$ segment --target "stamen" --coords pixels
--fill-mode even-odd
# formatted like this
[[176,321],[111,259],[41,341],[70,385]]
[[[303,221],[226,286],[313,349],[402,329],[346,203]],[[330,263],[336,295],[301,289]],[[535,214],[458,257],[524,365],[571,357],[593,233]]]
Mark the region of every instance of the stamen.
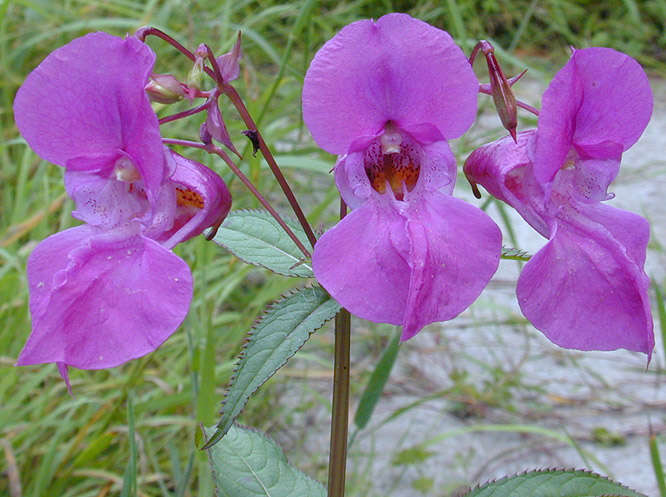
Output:
[[113,172],[116,180],[131,183],[140,179],[141,179],[140,174],[131,160],[127,156],[122,156],[115,162]]
[[388,122],[385,127],[385,132],[382,134],[380,139],[382,148],[382,154],[392,154],[400,152],[400,148],[402,141],[402,136],[400,133],[391,122]]

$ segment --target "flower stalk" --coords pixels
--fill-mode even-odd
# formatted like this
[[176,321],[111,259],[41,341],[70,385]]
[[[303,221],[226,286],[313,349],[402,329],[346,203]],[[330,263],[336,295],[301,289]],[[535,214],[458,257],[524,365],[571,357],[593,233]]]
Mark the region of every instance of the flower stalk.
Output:
[[[328,481],[328,497],[344,497],[346,473],[346,468],[348,433],[349,405],[350,375],[350,313],[344,308],[337,313],[335,320],[335,345],[331,432]],[[341,198],[340,203],[340,218],[345,217],[347,208],[345,202]]]
[[[299,222],[303,228],[313,248],[316,241],[316,237],[294,194],[281,171],[270,150],[266,144],[255,122],[249,113],[242,99],[233,86],[224,80],[216,58],[210,48],[206,46],[207,53],[212,69],[204,65],[202,70],[215,81],[219,91],[225,94],[231,101],[239,113],[245,124],[254,134],[260,150],[292,208]],[[154,27],[146,26],[136,31],[136,36],[143,41],[149,35],[156,36],[169,44],[192,61],[196,61],[196,55],[171,36]],[[284,224],[276,218],[279,223]],[[298,245],[302,245],[299,240]]]

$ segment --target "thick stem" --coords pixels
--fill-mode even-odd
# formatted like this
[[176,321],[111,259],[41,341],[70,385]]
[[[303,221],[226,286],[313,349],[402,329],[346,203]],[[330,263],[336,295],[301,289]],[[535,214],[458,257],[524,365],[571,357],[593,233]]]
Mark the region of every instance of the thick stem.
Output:
[[[350,313],[345,309],[341,309],[335,319],[335,349],[332,412],[328,482],[328,497],[344,497],[345,487],[348,434],[349,404],[350,376]],[[340,215],[342,219],[346,214],[346,205],[341,198]]]
[[171,144],[202,149],[217,155],[224,160],[229,167],[241,181],[259,201],[264,208],[270,213],[280,226],[292,240],[303,254],[306,259],[310,258],[311,254],[279,214],[261,194],[247,177],[238,167],[224,150],[213,144],[205,144],[188,140],[172,139],[167,139],[163,138],[162,142],[166,144]]

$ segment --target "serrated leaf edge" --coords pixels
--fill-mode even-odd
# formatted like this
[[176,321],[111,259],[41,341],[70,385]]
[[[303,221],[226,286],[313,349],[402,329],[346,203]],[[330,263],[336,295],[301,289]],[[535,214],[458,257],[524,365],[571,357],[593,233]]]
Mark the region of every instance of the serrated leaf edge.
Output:
[[[600,478],[631,492],[636,494],[643,495],[642,493],[635,490],[606,476],[587,469],[565,468],[560,468],[555,467],[551,468],[545,468],[526,470],[510,475],[504,476],[498,479],[492,479],[487,481],[482,484],[477,484],[461,497],[466,497],[470,495],[474,492],[481,489],[486,486],[504,481],[513,478],[530,474],[561,473],[575,473]],[[598,497],[603,497],[607,496],[612,497],[616,496],[613,494],[604,494]],[[621,497],[625,496],[617,496]]]
[[[215,236],[212,240],[215,244],[223,248],[233,255],[233,256],[247,264],[257,267],[261,267],[276,274],[278,274],[289,277],[300,278],[312,278],[315,276],[304,276],[290,272],[277,271],[263,264],[249,261],[238,255],[225,244],[217,240]],[[232,211],[235,213],[242,213],[256,215],[265,215],[264,217],[274,220],[271,214],[267,211],[263,209],[240,209]],[[298,221],[290,217],[283,217],[283,220],[287,223],[302,229]],[[299,259],[296,264],[301,265],[305,264],[305,258]],[[312,265],[310,264],[305,267],[309,268],[312,273]]]
[[[235,381],[242,362],[246,356],[246,349],[257,328],[266,316],[281,303],[304,290],[318,288],[328,294],[324,288],[317,284],[312,284],[301,287],[290,289],[265,307],[263,312],[258,316],[244,338],[241,346],[241,350],[238,355],[232,370],[232,374],[230,378],[222,400],[219,415],[223,415],[228,395]],[[303,346],[312,335],[314,333],[323,327],[331,318],[326,320],[318,327],[314,329],[308,334],[308,338],[296,351],[292,356],[288,358],[275,369],[272,374],[265,379],[255,390],[250,393],[241,410],[241,413],[247,403],[264,383],[275,375]],[[201,449],[209,449],[226,435],[226,432],[221,435],[211,444],[211,440],[218,436],[222,419],[216,425],[217,431],[213,435],[204,445]],[[231,425],[236,424],[235,421]]]
[[521,249],[506,246],[502,246],[501,253],[501,258],[505,260],[517,260],[526,262],[531,259],[532,255],[525,251]]

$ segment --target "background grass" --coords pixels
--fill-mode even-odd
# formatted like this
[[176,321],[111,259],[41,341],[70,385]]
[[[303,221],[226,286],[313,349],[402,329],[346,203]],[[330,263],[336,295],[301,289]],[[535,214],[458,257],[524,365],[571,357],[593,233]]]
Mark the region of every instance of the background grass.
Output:
[[[546,78],[567,58],[568,46],[606,45],[622,50],[639,59],[652,74],[664,76],[666,65],[664,27],[666,0],[610,0],[606,2],[561,0],[493,0],[309,2],[202,1],[62,0],[5,0],[0,3],[0,395],[0,495],[75,496],[134,495],[171,496],[214,494],[205,455],[195,448],[199,423],[212,421],[243,336],[263,306],[298,282],[250,268],[199,237],[176,250],[191,265],[195,280],[195,299],[185,324],[155,354],[107,371],[71,371],[74,398],[69,396],[53,365],[19,368],[12,366],[30,331],[25,262],[34,246],[48,235],[74,225],[71,202],[63,195],[62,170],[39,159],[21,140],[13,123],[12,103],[15,92],[28,73],[52,50],[89,31],[103,30],[120,36],[148,23],[161,28],[192,48],[206,40],[218,54],[231,48],[236,30],[243,30],[244,57],[238,87],[254,117],[261,117],[261,127],[315,226],[331,225],[338,201],[328,172],[335,158],[317,150],[303,129],[300,113],[300,88],[310,59],[322,43],[348,22],[401,10],[448,30],[468,52],[478,38],[493,39],[512,73],[526,64],[533,69],[531,77]],[[251,402],[241,420],[266,431],[293,437],[290,449],[299,450],[300,431],[313,427],[292,425],[314,407],[327,408],[329,400],[296,369],[286,370],[269,383]],[[475,404],[468,399],[511,408],[510,389],[517,377],[500,370],[488,388],[480,390],[463,376],[454,378],[455,389],[441,394],[459,403],[462,412]],[[361,385],[393,332],[386,327],[364,327],[353,346],[367,358],[356,365],[357,384]],[[332,342],[329,328],[318,333],[300,357],[310,365],[309,374],[330,379]],[[189,65],[170,48],[151,38],[149,42],[159,55],[156,70],[185,77]],[[288,213],[260,159],[251,157],[246,148],[243,166],[256,183]],[[258,206],[215,158],[187,152],[221,173],[230,184],[236,208]],[[372,495],[361,462],[350,476],[350,495]],[[174,124],[164,126],[163,136],[196,138],[199,121]],[[228,106],[223,110],[236,144],[243,145],[241,122]],[[324,480],[324,453],[315,456],[308,472]],[[463,154],[469,148],[463,140],[458,148]],[[289,405],[279,401],[288,394]]]

